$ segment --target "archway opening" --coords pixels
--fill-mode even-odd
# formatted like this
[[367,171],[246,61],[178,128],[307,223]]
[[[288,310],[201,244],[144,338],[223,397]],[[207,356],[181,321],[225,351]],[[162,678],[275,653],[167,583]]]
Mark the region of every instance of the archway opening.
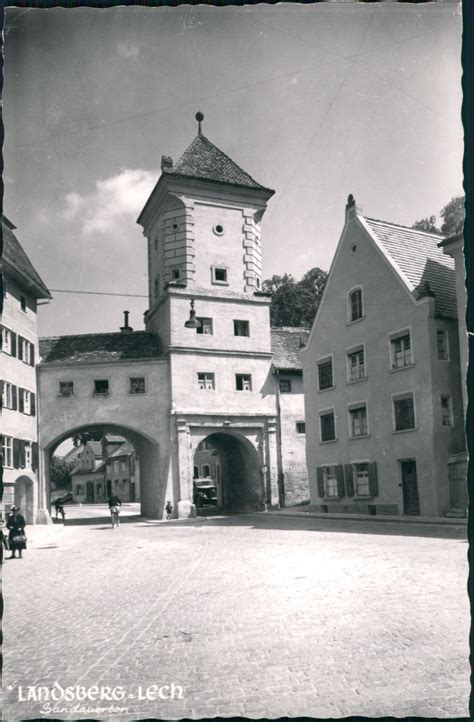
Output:
[[249,441],[243,437],[223,432],[217,432],[210,435],[200,442],[194,453],[193,468],[194,481],[193,486],[193,497],[198,513],[209,513],[212,509],[231,512],[244,511],[260,511],[264,509],[265,493],[264,482],[258,453]]
[[47,503],[56,517],[56,500],[68,515],[67,506],[74,512],[80,507],[86,517],[94,516],[93,507],[104,507],[112,495],[118,496],[123,504],[129,505],[128,511],[153,517],[161,514],[163,503],[161,485],[157,483],[157,471],[159,463],[159,445],[138,432],[115,424],[98,424],[74,428],[52,441],[44,450]]
[[34,521],[35,508],[34,499],[34,485],[32,480],[28,476],[22,475],[16,479],[15,483],[14,500],[15,505],[19,508],[27,523],[33,523]]

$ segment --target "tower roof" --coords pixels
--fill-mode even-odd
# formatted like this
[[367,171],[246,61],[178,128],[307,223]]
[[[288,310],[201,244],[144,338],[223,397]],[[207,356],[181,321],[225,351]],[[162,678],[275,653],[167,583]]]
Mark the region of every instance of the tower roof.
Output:
[[213,144],[203,134],[198,134],[174,166],[163,168],[163,172],[169,175],[177,175],[202,179],[246,187],[261,190],[269,190],[257,182],[222,151]]
[[3,252],[3,263],[6,271],[11,273],[34,294],[36,298],[47,299],[51,299],[51,294],[37,272],[20,243],[13,232],[16,227],[3,215],[2,220]]

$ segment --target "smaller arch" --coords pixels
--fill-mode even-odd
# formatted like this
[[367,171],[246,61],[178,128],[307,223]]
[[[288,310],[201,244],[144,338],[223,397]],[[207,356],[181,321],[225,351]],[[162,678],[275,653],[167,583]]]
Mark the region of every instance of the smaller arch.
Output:
[[15,481],[14,501],[15,505],[19,508],[27,523],[34,523],[35,519],[35,481],[27,474],[21,474]]

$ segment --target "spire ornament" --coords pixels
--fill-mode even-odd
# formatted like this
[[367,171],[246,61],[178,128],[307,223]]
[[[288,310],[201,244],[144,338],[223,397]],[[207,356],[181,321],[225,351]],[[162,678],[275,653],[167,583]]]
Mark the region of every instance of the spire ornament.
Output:
[[195,116],[195,117],[198,122],[198,135],[201,136],[202,134],[202,129],[201,124],[204,119],[204,114],[200,111],[198,111]]

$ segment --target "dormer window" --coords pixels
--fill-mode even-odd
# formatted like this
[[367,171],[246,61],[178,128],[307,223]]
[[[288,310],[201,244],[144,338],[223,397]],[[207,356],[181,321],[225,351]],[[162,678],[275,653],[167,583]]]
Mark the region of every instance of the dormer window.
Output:
[[212,282],[215,284],[228,285],[228,277],[227,268],[221,267],[213,266],[211,270],[212,270]]

